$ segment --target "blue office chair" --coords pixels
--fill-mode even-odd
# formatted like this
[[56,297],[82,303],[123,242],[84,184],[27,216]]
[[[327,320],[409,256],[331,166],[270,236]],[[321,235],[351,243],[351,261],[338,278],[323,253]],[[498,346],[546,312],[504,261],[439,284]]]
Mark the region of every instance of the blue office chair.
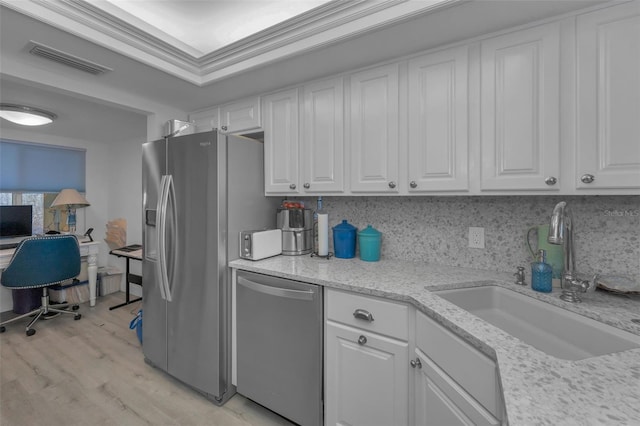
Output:
[[[26,238],[17,246],[10,263],[0,276],[0,282],[2,286],[12,289],[42,288],[41,306],[37,309],[6,321],[0,324],[0,333],[5,332],[5,325],[29,316],[35,315],[26,328],[27,337],[35,334],[36,330],[31,328],[40,317],[48,318],[52,315],[67,314],[74,315],[75,320],[82,318],[80,313],[64,310],[70,306],[66,303],[50,305],[49,300],[48,287],[76,278],[80,274],[81,264],[81,258],[77,238],[73,235],[47,235]],[[72,311],[78,310],[79,305],[72,305]]]

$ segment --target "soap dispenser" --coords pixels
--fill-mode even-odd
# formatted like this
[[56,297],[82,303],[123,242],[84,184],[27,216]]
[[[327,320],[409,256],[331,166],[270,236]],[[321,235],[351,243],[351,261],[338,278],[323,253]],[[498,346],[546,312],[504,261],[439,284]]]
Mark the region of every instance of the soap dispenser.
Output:
[[531,264],[532,276],[531,281],[533,290],[541,292],[548,293],[552,291],[552,268],[546,261],[546,251],[542,249],[538,250],[538,261]]

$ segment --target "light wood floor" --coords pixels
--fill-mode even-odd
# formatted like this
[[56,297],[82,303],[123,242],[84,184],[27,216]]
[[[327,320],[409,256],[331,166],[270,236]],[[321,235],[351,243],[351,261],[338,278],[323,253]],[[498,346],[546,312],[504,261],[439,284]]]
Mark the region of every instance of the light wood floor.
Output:
[[111,311],[107,308],[124,300],[123,292],[98,298],[96,306],[92,308],[86,303],[80,306],[81,319],[75,322],[71,315],[36,323],[36,335],[27,338],[24,331],[26,320],[8,325],[5,333],[0,334],[0,425],[5,426],[74,425],[116,425],[120,426],[149,425],[291,425],[286,420],[239,395],[235,396],[222,407],[218,407],[194,391],[144,362],[142,351],[135,333],[127,327],[140,305],[134,304]]

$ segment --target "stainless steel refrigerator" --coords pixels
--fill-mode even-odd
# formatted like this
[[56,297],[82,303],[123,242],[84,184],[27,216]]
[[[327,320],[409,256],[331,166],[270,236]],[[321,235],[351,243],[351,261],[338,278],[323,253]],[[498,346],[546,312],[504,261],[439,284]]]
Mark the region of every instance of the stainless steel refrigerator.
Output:
[[278,200],[264,197],[263,144],[253,139],[222,135],[213,131],[163,139],[143,144],[143,231],[144,253],[142,273],[143,277],[143,349],[145,361],[197,390],[218,404],[223,404],[236,391],[231,384],[230,348],[231,344],[230,315],[231,309],[230,272],[227,266],[228,261],[238,258],[238,234],[241,230],[274,228]]

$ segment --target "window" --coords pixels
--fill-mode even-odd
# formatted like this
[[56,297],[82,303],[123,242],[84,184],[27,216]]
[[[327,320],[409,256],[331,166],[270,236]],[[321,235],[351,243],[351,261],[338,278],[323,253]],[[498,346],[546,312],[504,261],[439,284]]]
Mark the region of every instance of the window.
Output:
[[[0,139],[0,205],[33,205],[33,234],[39,234],[55,228],[54,222],[56,212],[49,208],[59,191],[65,188],[74,188],[83,193],[85,192],[85,176],[86,168],[85,164],[86,150],[81,149],[3,139]],[[59,212],[59,222],[63,228],[66,221],[66,212]]]

